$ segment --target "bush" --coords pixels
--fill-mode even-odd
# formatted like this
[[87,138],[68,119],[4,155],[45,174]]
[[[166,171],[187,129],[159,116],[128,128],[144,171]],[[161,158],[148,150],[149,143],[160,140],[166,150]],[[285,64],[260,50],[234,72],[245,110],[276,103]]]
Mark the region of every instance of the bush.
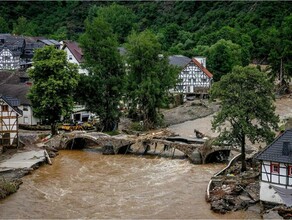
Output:
[[138,131],[143,131],[144,129],[144,127],[142,123],[138,122],[133,122],[130,127],[131,130]]
[[8,181],[3,178],[1,179],[0,180],[0,199],[2,199],[13,193],[15,193],[18,189],[20,184],[22,183],[21,180],[18,180]]

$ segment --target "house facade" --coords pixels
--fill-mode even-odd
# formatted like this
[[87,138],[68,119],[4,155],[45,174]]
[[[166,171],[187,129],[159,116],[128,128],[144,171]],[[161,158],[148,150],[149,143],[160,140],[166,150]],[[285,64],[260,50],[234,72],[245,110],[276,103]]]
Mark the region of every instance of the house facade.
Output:
[[12,145],[18,146],[18,118],[22,115],[22,111],[17,107],[19,103],[17,99],[13,98],[5,97],[1,95],[0,98],[0,146],[14,146]]
[[292,206],[292,129],[289,129],[275,139],[273,143],[266,147],[262,152],[257,155],[257,159],[261,161],[261,168],[260,191],[260,200],[268,203],[285,204],[288,206]]
[[20,124],[31,125],[36,125],[36,124],[41,121],[37,118],[33,116],[33,113],[30,100],[27,97],[31,84],[27,75],[28,74],[24,72],[20,72],[20,71],[13,75],[9,72],[2,71],[0,77],[0,92],[3,96],[16,98],[18,101],[18,109],[22,110],[22,114],[18,119],[18,123]]
[[11,70],[18,69],[20,68],[21,60],[21,56],[24,50],[25,45],[24,38],[20,37],[16,37],[9,34],[0,34],[0,70],[6,69]]
[[16,36],[9,34],[0,34],[0,70],[9,70],[26,69],[32,65],[32,60],[35,49],[41,48],[45,46],[53,46],[57,49],[60,49],[61,44],[57,41],[52,39],[48,39],[41,37],[28,37]]
[[79,74],[88,74],[88,71],[85,69],[81,68],[81,65],[83,61],[83,55],[82,50],[79,46],[77,42],[71,41],[63,41],[62,44],[61,49],[65,51],[67,55],[67,60],[71,63],[77,64],[79,68],[78,67]]
[[174,63],[170,61],[175,57],[177,60],[179,57],[182,61],[179,65],[175,64],[174,65],[180,66],[184,65],[184,61],[188,61],[182,68],[182,69],[178,77],[178,82],[176,86],[173,90],[172,92],[177,93],[181,93],[188,96],[189,95],[208,95],[208,93],[212,83],[213,77],[212,73],[210,73],[206,67],[206,58],[204,57],[196,57],[188,60],[186,57],[182,56],[173,56],[169,57],[170,64]]

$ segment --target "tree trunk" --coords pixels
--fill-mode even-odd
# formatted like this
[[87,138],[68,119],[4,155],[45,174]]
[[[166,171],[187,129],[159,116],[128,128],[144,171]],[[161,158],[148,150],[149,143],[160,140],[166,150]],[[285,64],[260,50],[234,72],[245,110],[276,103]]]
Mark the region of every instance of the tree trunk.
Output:
[[51,123],[51,132],[52,136],[53,136],[57,134],[57,128],[56,123]]
[[241,146],[241,164],[242,162],[241,172],[247,171],[246,170],[246,162],[245,158],[246,160],[245,149],[245,135],[242,135]]

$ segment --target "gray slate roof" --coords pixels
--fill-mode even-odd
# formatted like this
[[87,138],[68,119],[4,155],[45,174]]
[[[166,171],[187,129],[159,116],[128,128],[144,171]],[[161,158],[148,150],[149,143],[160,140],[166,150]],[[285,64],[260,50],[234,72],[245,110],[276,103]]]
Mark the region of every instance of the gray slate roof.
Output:
[[[292,164],[292,154],[291,150],[292,146],[292,129],[289,129],[279,136],[269,145],[261,152],[258,154],[256,158],[259,160],[269,161],[283,163],[288,163]],[[289,142],[290,148],[290,152],[287,154],[289,155],[283,155],[283,143],[285,142]]]
[[172,55],[174,56],[169,56],[168,58],[169,60],[169,64],[174,65],[181,67],[185,67],[191,60],[191,59],[185,56],[181,55]]
[[0,34],[0,50],[1,50],[5,48],[9,49],[14,55],[15,56],[20,56],[22,53],[25,45],[25,41],[23,37],[17,36],[13,36],[10,34]]
[[18,107],[19,104],[18,99],[10,97],[5,97],[7,96],[0,95],[0,99],[2,99],[16,111],[19,115],[23,115],[22,109],[21,111]]
[[27,98],[27,94],[29,90],[30,86],[29,85],[25,83],[21,83],[21,78],[28,78],[27,73],[23,72],[16,72],[12,73],[7,71],[1,71],[0,74],[0,95],[2,95],[6,97],[10,97],[17,98],[19,101],[21,105],[30,105],[31,103],[29,99]]

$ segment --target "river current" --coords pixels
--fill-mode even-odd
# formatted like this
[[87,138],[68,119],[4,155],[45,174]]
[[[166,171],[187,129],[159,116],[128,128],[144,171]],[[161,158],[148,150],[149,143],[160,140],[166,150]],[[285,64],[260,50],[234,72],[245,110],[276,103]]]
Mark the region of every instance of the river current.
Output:
[[52,165],[44,165],[23,178],[23,183],[17,193],[10,196],[0,202],[0,219],[102,219],[106,218],[113,219],[208,219],[260,218],[248,212],[238,212],[222,215],[213,213],[210,209],[210,205],[205,202],[205,193],[208,182],[213,174],[222,169],[224,165],[220,164],[193,165],[186,160],[149,157],[142,156],[120,155],[105,156],[97,153],[84,150],[82,151],[60,151],[58,156],[54,160]]

